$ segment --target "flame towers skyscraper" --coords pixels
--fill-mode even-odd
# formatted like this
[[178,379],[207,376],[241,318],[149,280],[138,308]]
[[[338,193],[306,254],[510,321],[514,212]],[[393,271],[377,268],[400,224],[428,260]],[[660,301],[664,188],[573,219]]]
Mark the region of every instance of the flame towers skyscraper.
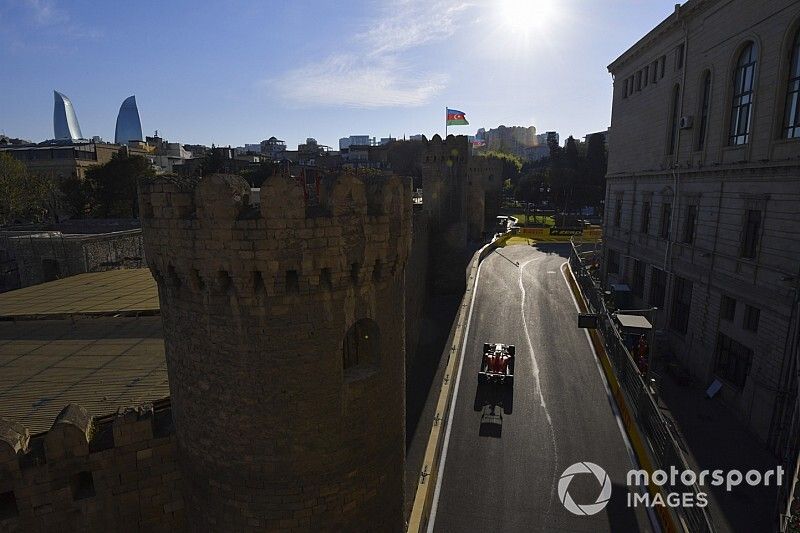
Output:
[[72,103],[67,96],[54,90],[54,135],[55,139],[77,140],[83,138],[75,111]]
[[125,144],[131,141],[143,141],[143,136],[139,113],[137,108],[135,96],[130,96],[124,100],[120,108],[116,122],[115,139],[115,144]]

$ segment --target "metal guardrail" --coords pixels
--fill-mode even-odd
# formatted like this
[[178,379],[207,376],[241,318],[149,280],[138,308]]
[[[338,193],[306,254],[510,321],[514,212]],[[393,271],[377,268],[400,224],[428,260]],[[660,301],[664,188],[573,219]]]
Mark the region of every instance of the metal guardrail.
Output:
[[[640,430],[648,445],[652,461],[655,469],[669,471],[673,466],[680,471],[688,470],[689,467],[677,441],[660,411],[629,351],[625,345],[602,296],[603,292],[598,281],[594,279],[587,268],[587,258],[596,259],[599,252],[594,243],[588,245],[576,244],[573,239],[570,253],[569,264],[591,313],[599,315],[598,329],[612,367],[628,406]],[[685,524],[688,531],[695,533],[713,532],[714,528],[708,507],[679,507],[674,510]],[[686,486],[682,484],[670,485],[669,482],[662,487],[666,494],[686,492]],[[698,488],[693,485],[692,490],[697,494]]]

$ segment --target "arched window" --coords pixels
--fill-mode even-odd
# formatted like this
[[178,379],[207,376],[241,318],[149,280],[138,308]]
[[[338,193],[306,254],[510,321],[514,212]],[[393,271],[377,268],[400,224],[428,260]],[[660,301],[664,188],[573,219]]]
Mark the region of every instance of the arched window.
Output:
[[680,102],[680,88],[677,84],[673,90],[671,106],[670,138],[669,151],[669,155],[674,154],[677,147],[677,143],[679,124]]
[[800,29],[798,29],[791,50],[790,59],[791,57],[787,95],[786,114],[786,138],[800,138]]
[[706,71],[703,77],[701,100],[699,132],[698,136],[697,149],[702,150],[704,149],[708,125],[710,105],[711,89],[711,75],[709,71]]
[[756,46],[751,41],[742,51],[738,59],[734,77],[732,108],[729,138],[729,145],[739,145],[748,144],[750,137],[752,108],[754,93],[754,81],[756,65]]
[[379,330],[377,323],[370,319],[366,318],[357,321],[348,331],[343,341],[343,368],[346,372],[358,369],[372,369],[377,368],[378,362],[378,356],[380,347]]

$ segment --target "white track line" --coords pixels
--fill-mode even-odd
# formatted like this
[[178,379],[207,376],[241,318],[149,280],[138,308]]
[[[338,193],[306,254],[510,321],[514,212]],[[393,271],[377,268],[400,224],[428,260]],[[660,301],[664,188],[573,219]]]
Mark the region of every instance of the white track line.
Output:
[[[588,343],[594,355],[594,360],[599,373],[620,432],[631,462],[636,469],[641,468],[626,431],[615,399],[612,394],[604,371],[600,363],[600,360],[592,342],[588,330],[583,330]],[[562,264],[560,269],[565,282],[576,309],[580,314],[580,307],[574,294],[571,286],[564,272],[564,266],[571,269],[568,260]],[[660,533],[661,529],[652,507],[646,506],[647,514],[655,533]],[[646,487],[638,487],[641,494],[646,492]]]
[[[523,323],[523,329],[528,347],[532,364],[532,368],[535,385],[535,389],[540,399],[540,404],[544,411],[550,431],[554,455],[552,480],[555,479],[558,473],[558,453],[553,423],[545,402],[541,385],[539,367],[535,357],[527,321],[525,315],[525,306],[527,295],[524,285],[522,273],[524,267],[531,263],[535,259],[531,259],[519,265],[519,274],[518,283],[521,293],[520,306],[521,316]],[[554,498],[556,486],[554,482],[551,488],[547,507],[545,514],[549,513]]]
[[459,367],[454,385],[455,389],[450,404],[443,446],[437,471],[437,480],[428,524],[427,533],[433,532],[444,471],[455,409],[456,402],[458,395],[466,348],[476,296],[479,284],[479,279],[483,262],[482,260],[478,266],[472,294],[470,306],[466,324],[461,340],[462,344],[462,349],[460,354]]

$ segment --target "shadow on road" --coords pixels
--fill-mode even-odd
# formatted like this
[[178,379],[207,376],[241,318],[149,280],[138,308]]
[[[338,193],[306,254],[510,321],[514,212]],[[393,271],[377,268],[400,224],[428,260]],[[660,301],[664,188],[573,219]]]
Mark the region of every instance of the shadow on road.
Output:
[[558,255],[566,259],[569,258],[570,252],[570,243],[550,243],[540,242],[538,243],[533,243],[531,246],[544,253],[554,255]]
[[627,485],[619,483],[612,483],[612,496],[607,507],[607,511],[609,526],[609,530],[613,532],[630,532],[651,531],[650,524],[639,524],[634,509],[628,506],[627,498],[628,498],[629,489]]
[[492,405],[483,407],[480,425],[479,436],[483,437],[502,438],[502,429],[503,419],[502,408]]
[[514,399],[513,386],[494,383],[478,383],[476,386],[474,405],[474,411],[483,411],[485,407],[496,408],[504,414],[509,415],[513,413],[513,403]]

